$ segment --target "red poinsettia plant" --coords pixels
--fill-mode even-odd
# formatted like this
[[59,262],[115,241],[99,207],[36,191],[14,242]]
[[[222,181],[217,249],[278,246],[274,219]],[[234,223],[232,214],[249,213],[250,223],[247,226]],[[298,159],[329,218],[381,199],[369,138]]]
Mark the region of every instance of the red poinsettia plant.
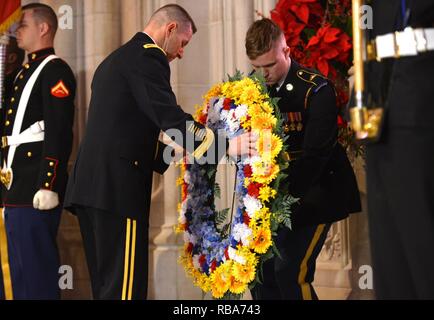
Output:
[[[279,25],[284,32],[288,45],[291,49],[291,57],[306,67],[315,69],[331,80],[336,88],[338,106],[342,111],[349,101],[348,71],[352,64],[351,0],[279,0],[274,10],[271,11],[271,19]],[[339,138],[341,142],[348,150],[359,154],[361,150],[353,138],[353,133],[340,113],[338,123],[340,130]]]

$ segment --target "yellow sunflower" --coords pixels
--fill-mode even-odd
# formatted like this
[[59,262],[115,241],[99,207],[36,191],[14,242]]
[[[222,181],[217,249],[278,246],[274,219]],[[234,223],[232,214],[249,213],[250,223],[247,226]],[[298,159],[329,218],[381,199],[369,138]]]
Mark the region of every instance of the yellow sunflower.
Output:
[[229,269],[227,264],[223,264],[217,268],[216,269],[211,275],[211,289],[213,293],[213,296],[217,298],[221,298],[228,289],[229,291],[230,283],[230,274]]
[[203,98],[204,98],[204,104],[207,105],[209,101],[213,98],[218,97],[222,94],[222,85],[221,83],[212,87]]
[[210,278],[205,274],[198,272],[197,271],[198,275],[196,277],[195,285],[199,287],[204,291],[206,292],[210,291],[211,287]]
[[254,239],[251,245],[255,252],[259,253],[260,254],[265,254],[272,243],[271,236],[271,232],[269,228],[260,228],[256,230],[254,230],[253,235]]
[[[272,134],[271,130],[263,130],[265,131],[261,131],[260,136],[258,142],[258,151],[265,159],[270,161],[276,157],[281,151],[283,147],[283,143],[280,137],[275,134]],[[272,159],[268,159],[266,158],[271,158]]]
[[236,280],[235,277],[231,277],[231,285],[229,291],[235,294],[243,294],[247,289],[247,283],[243,283],[239,281]]
[[259,162],[260,161],[253,163],[252,167],[253,171],[253,180],[256,182],[263,184],[268,184],[272,182],[277,176],[279,172],[279,167],[278,165],[274,163],[269,164],[271,163]]
[[243,265],[239,263],[235,262],[232,269],[232,273],[237,281],[248,284],[249,283],[255,279],[256,271],[256,270],[255,266],[251,264],[246,263],[248,264]]
[[277,123],[277,119],[271,114],[264,113],[260,113],[252,118],[251,120],[251,124],[252,130],[256,130],[260,132],[263,130],[269,130],[271,131],[276,124]]
[[273,189],[269,186],[265,186],[261,188],[259,194],[259,199],[263,201],[263,202],[267,202],[271,199],[274,199],[277,194],[276,190]]

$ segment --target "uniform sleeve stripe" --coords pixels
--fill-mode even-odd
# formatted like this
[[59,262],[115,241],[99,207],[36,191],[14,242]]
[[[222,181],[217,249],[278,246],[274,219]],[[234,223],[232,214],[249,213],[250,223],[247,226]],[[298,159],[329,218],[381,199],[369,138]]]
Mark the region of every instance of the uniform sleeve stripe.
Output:
[[196,159],[200,159],[208,150],[213,143],[215,138],[214,136],[214,132],[208,128],[204,128],[206,129],[206,135],[203,141],[193,153],[193,155]]

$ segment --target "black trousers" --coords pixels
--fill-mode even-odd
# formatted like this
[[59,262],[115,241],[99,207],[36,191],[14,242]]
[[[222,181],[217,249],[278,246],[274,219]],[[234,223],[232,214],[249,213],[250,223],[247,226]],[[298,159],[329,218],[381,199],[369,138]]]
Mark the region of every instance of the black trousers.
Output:
[[316,266],[316,260],[322,248],[330,228],[332,224],[324,224],[316,226],[308,226],[292,231],[286,228],[281,228],[274,240],[281,256],[266,261],[263,266],[263,284],[257,284],[252,291],[252,295],[255,300],[317,300],[318,298],[312,285]]
[[434,299],[434,130],[412,128],[389,128],[385,133],[382,142],[368,146],[367,154],[368,206],[370,235],[374,275],[374,289],[378,299]]
[[147,296],[148,260],[148,221],[140,221],[127,218],[100,210],[87,207],[78,207],[76,211],[79,221],[91,282],[94,300],[145,300]]

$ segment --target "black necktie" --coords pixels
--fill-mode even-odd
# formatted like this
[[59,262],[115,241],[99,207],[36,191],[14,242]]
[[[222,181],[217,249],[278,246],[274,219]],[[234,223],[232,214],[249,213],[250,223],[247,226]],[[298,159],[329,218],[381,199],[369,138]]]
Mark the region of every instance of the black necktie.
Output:
[[273,85],[268,88],[270,97],[276,97],[277,95],[277,85],[275,84]]

